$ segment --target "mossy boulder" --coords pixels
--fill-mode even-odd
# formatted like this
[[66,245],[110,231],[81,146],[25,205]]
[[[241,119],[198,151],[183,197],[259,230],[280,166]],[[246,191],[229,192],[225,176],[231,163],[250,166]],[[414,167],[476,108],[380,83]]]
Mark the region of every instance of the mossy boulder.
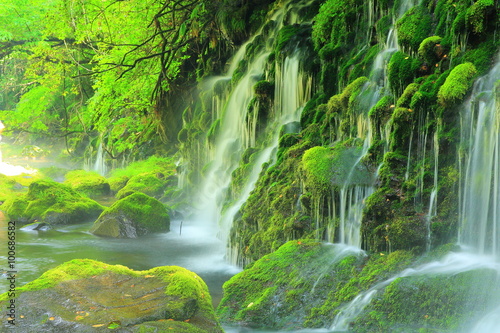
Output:
[[104,209],[99,203],[77,192],[73,189],[66,185],[47,180],[40,180],[34,182],[30,185],[26,194],[11,198],[2,205],[2,209],[9,215],[10,219],[18,221],[22,223],[28,223],[36,220],[54,225],[61,224],[73,224],[88,221],[97,218]]
[[475,76],[477,72],[475,66],[471,63],[465,63],[458,65],[454,68],[446,79],[444,83],[440,88],[438,92],[438,100],[439,104],[445,107],[449,107],[454,105],[462,100],[465,96],[469,89],[472,85],[472,80]]
[[116,198],[120,199],[125,197],[130,194],[136,192],[141,192],[147,195],[152,196],[156,198],[160,198],[165,190],[166,184],[165,175],[161,173],[144,173],[137,175],[130,178],[124,187],[119,190],[116,195]]
[[106,178],[97,173],[97,172],[81,170],[73,170],[66,173],[65,178],[64,184],[68,185],[77,191],[86,195],[90,197],[98,197],[105,196],[110,194],[110,185]]
[[166,207],[156,199],[139,192],[136,192],[116,202],[102,213],[92,227],[90,232],[96,235],[108,237],[125,238],[133,238],[150,233],[157,232],[165,232],[169,231],[170,223],[169,215]]
[[[14,300],[16,307],[15,316],[16,331],[29,332],[106,332],[113,328],[121,332],[156,332],[160,331],[185,332],[203,332],[212,333],[223,332],[216,320],[207,286],[199,276],[183,268],[174,266],[163,266],[144,271],[135,271],[121,265],[111,265],[88,259],[74,259],[46,272],[36,280],[17,288]],[[0,296],[0,305],[5,308],[10,304],[9,295],[5,293]],[[4,330],[11,326],[5,319],[2,323]]]

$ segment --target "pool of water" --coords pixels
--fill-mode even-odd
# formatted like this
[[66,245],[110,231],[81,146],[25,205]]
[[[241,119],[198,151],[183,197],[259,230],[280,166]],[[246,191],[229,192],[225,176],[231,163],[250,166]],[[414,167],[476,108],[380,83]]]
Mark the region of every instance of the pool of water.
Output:
[[[195,272],[202,277],[207,284],[211,292],[214,304],[218,304],[222,293],[222,283],[241,270],[224,262],[224,247],[221,241],[202,228],[185,221],[181,225],[181,221],[172,221],[170,232],[149,235],[134,239],[114,239],[98,237],[88,232],[93,222],[68,226],[60,226],[53,230],[43,231],[25,231],[18,228],[16,234],[16,255],[17,285],[20,286],[39,277],[44,272],[69,260],[86,258],[100,261],[110,264],[120,264],[135,270],[146,270],[157,266],[172,265],[180,266]],[[7,219],[0,211],[0,242],[6,245],[7,237]],[[7,250],[6,246],[0,252],[0,268],[2,273],[8,270],[7,261]],[[8,288],[8,282],[5,278],[0,280],[0,292],[5,292]]]

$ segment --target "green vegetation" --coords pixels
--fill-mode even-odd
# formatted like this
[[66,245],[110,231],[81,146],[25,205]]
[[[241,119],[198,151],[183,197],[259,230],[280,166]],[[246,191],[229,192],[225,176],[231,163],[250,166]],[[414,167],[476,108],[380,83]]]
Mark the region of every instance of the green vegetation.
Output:
[[98,216],[105,208],[93,200],[80,194],[68,186],[51,181],[45,180],[34,181],[30,186],[27,193],[16,197],[10,198],[2,205],[2,210],[4,210],[11,219],[24,223],[29,223],[36,220],[53,224],[73,224],[90,220]]
[[[149,328],[159,327],[167,330],[179,328],[179,332],[223,332],[216,321],[208,288],[201,278],[194,273],[183,268],[174,266],[162,266],[143,271],[135,271],[120,265],[111,265],[88,259],[73,259],[46,272],[36,280],[16,289],[16,297],[20,305],[22,300],[39,295],[53,296],[65,288],[73,288],[65,303],[69,304],[68,308],[55,302],[47,302],[43,304],[46,312],[70,322],[78,323],[86,329],[104,326],[99,323],[116,323],[117,328],[123,324],[130,327],[133,332],[150,332]],[[42,329],[43,322],[38,321],[40,314],[26,309],[26,319],[31,328],[36,327]],[[5,305],[9,298],[8,293],[0,294],[0,304]],[[86,311],[76,312],[71,304],[82,304]],[[138,294],[139,304],[134,303]],[[146,302],[149,308],[143,308]],[[101,296],[104,291],[107,297]]]
[[438,94],[438,101],[442,106],[449,107],[453,105],[462,100],[468,91],[471,86],[471,80],[476,74],[476,70],[475,66],[471,63],[465,63],[456,66],[451,72],[444,83],[440,88]]
[[65,178],[64,184],[68,185],[77,191],[86,195],[90,197],[97,197],[111,194],[110,193],[110,186],[107,180],[96,172],[92,172],[81,170],[74,170],[66,173]]

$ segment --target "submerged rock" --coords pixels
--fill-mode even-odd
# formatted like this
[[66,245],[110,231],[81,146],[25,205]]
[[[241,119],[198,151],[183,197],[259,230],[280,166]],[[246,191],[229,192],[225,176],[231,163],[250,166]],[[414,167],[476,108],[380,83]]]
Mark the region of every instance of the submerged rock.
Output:
[[[156,267],[146,271],[134,271],[124,266],[107,264],[89,259],[75,259],[48,271],[39,278],[17,289],[14,300],[16,307],[14,320],[16,331],[23,332],[98,332],[116,328],[120,332],[157,332],[161,331],[180,332],[203,332],[214,333],[223,332],[216,320],[207,286],[198,275],[181,267],[169,266]],[[4,308],[11,303],[7,292],[0,296],[0,305]],[[2,323],[4,330],[11,325],[5,319]]]
[[36,220],[54,225],[71,224],[83,222],[94,219],[103,211],[104,207],[95,201],[82,195],[69,187],[65,185],[51,181],[45,180],[39,180],[30,184],[27,194],[10,198],[2,205],[2,209],[7,213],[10,219],[18,221],[21,223],[30,223]]
[[170,220],[167,209],[162,203],[155,199],[142,193],[136,192],[116,202],[102,213],[94,224],[90,231],[92,233],[99,236],[122,238],[133,238],[155,232],[169,232]]
[[46,223],[42,222],[36,222],[26,225],[19,230],[30,231],[46,231],[52,229],[50,225]]

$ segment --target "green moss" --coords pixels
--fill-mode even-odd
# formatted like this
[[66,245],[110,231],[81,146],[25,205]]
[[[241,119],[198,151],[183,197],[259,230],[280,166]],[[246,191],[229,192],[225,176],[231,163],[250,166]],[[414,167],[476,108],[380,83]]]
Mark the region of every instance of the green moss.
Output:
[[441,42],[442,38],[438,36],[430,36],[432,37],[425,38],[420,44],[418,51],[419,56],[427,62],[431,66],[435,64],[439,60],[442,55],[437,52],[440,51],[436,49],[436,44],[437,46]]
[[470,271],[462,272],[450,275],[438,275],[428,274],[397,278],[385,288],[383,294],[375,298],[371,304],[365,309],[362,315],[355,320],[352,329],[358,332],[389,331],[397,326],[401,331],[428,332],[435,331],[444,332],[471,329],[470,325],[491,307],[489,303],[491,289],[495,283],[497,275],[495,271],[486,269],[478,269]]
[[340,95],[340,102],[342,106],[346,111],[349,107],[349,103],[353,101],[356,96],[360,93],[362,87],[369,81],[367,77],[359,77],[352,82],[347,86],[345,87]]
[[136,192],[128,196],[115,202],[112,206],[104,210],[94,224],[90,231],[94,234],[115,237],[120,237],[120,225],[119,217],[123,216],[128,220],[133,222],[137,228],[144,229],[148,232],[164,232],[169,230],[170,219],[167,208],[160,202],[154,198],[138,192]]
[[396,107],[402,107],[409,108],[410,106],[410,102],[413,96],[419,89],[419,84],[415,83],[410,83],[405,89],[403,93],[399,98],[396,103]]
[[324,301],[324,297],[332,287],[345,284],[348,280],[353,271],[354,267],[361,263],[363,256],[359,253],[341,254],[340,248],[332,245],[326,245],[310,240],[289,241],[273,253],[265,256],[243,271],[233,277],[224,284],[224,296],[216,311],[222,322],[235,323],[248,326],[282,329],[290,329],[303,327],[303,322],[308,311],[314,306],[318,306]]
[[395,95],[400,95],[404,87],[411,83],[416,76],[417,72],[420,67],[420,61],[411,57],[403,52],[397,51],[392,56],[389,62],[388,67],[388,78],[391,89],[394,91]]
[[440,88],[438,94],[438,100],[439,104],[445,107],[450,107],[459,102],[462,101],[472,84],[472,80],[476,74],[476,70],[475,66],[471,63],[465,63],[456,66],[451,72],[444,83]]
[[116,198],[121,199],[134,192],[140,192],[157,198],[161,197],[165,189],[166,185],[166,180],[162,174],[152,173],[143,173],[137,175],[130,178],[125,186],[116,193]]
[[253,88],[256,95],[260,97],[261,98],[267,97],[272,98],[274,95],[274,83],[265,80],[261,80],[255,84]]
[[60,224],[76,223],[91,219],[99,215],[102,211],[105,208],[93,200],[83,196],[67,186],[51,181],[40,180],[32,183],[29,187],[27,194],[9,200],[1,207],[6,211],[10,218],[22,222],[32,222],[36,220],[49,223]]
[[67,173],[66,172],[64,184],[68,185],[77,191],[86,195],[90,197],[97,197],[110,194],[110,186],[107,180],[96,172],[81,170],[74,170]]
[[108,178],[108,182],[110,186],[110,190],[114,195],[126,185],[130,178],[128,176],[124,175],[122,176],[116,176],[110,177]]
[[152,156],[147,159],[130,163],[126,168],[120,169],[115,169],[112,171],[110,176],[118,177],[119,176],[126,176],[130,178],[133,176],[143,173],[160,173],[166,176],[172,175],[175,171],[175,164],[171,157],[166,157]]
[[472,6],[467,9],[466,16],[466,21],[469,26],[472,27],[472,31],[477,34],[484,33],[487,29],[489,25],[495,27],[494,21],[495,19],[495,10],[499,11],[495,7],[495,0],[477,0]]
[[428,35],[430,31],[432,19],[427,8],[422,6],[418,6],[410,9],[396,22],[396,28],[397,30],[399,43],[406,48],[414,51],[418,50],[420,44]]
[[310,149],[305,152],[302,158],[302,165],[305,175],[307,184],[313,191],[324,192],[329,190],[331,185],[332,163],[332,152],[330,149],[319,146]]

